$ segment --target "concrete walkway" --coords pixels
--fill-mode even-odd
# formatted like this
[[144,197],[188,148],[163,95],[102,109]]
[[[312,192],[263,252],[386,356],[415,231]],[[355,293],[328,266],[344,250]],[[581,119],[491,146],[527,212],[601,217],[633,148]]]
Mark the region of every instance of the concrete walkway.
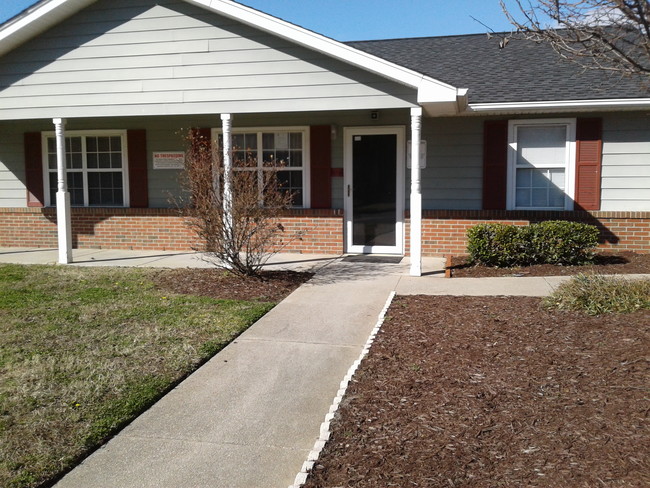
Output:
[[[318,271],[315,277],[297,290],[206,364],[61,480],[56,488],[168,488],[284,488],[291,485],[319,435],[319,429],[343,378],[360,353],[390,293],[394,290],[402,294],[546,294],[559,280],[543,278],[444,279],[443,259],[427,259],[424,263],[425,277],[409,278],[407,258],[399,264],[349,262],[334,256],[279,255],[270,266]],[[150,266],[205,266],[193,253],[147,253],[90,250],[74,252],[77,265]],[[56,261],[56,251],[0,249],[0,262],[43,263]]]

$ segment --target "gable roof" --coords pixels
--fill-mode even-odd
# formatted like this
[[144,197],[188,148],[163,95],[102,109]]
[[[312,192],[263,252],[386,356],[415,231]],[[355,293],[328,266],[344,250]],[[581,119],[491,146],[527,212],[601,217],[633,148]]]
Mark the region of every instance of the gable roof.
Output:
[[[498,38],[487,39],[485,34],[347,42],[342,43],[230,0],[181,0],[229,18],[417,90],[418,101],[429,114],[448,115],[461,113],[469,106],[468,113],[477,112],[554,110],[559,109],[650,108],[650,84],[639,79],[597,70],[584,70],[577,65],[561,59],[548,45],[513,39],[505,49],[498,49]],[[42,0],[0,26],[0,56],[59,23],[98,0]]]
[[615,99],[631,101],[650,98],[650,83],[638,77],[624,77],[619,74],[596,70],[585,70],[575,63],[562,59],[548,44],[512,39],[504,49],[499,49],[497,36],[489,40],[485,34],[350,42],[348,45],[402,65],[455,86],[469,87],[469,105],[562,101],[601,101]]
[[[459,99],[465,97],[466,91],[432,78],[422,73],[347,45],[254,9],[240,4],[232,0],[183,0],[188,3],[272,34],[302,46],[363,69],[415,89],[418,94],[418,102],[424,106],[435,105],[453,113],[458,111]],[[0,26],[0,57],[28,40],[63,21],[67,17],[96,2],[98,0],[42,0],[37,4]]]

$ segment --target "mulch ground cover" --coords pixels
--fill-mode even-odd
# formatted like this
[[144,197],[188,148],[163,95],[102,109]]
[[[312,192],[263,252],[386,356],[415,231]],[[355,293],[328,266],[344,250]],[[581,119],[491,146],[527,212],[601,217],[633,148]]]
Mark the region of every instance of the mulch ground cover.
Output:
[[313,273],[288,271],[263,271],[259,277],[239,277],[221,269],[200,269],[183,268],[162,271],[153,279],[160,288],[177,293],[204,296],[221,299],[271,302],[279,302],[301,285],[313,277]]
[[396,297],[376,341],[354,377],[334,421],[332,436],[309,478],[305,488],[366,487],[639,487],[650,486],[650,314],[647,310],[631,314],[594,317],[581,313],[544,310],[538,298],[506,297],[411,297]]
[[627,274],[650,274],[650,254],[640,254],[632,252],[622,252],[620,253],[601,253],[596,256],[593,264],[581,266],[536,265],[523,267],[499,268],[472,265],[465,256],[452,257],[451,270],[452,277],[493,277],[516,276],[551,276],[574,275],[582,273]]

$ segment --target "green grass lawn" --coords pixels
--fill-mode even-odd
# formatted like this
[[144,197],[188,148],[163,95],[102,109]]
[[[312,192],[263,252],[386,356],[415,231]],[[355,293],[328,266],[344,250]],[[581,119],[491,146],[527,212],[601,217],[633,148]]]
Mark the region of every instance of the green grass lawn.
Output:
[[0,486],[15,488],[33,487],[69,468],[149,406],[163,393],[227,344],[271,308],[274,304],[218,300],[202,297],[170,294],[156,289],[151,278],[157,271],[141,269],[0,265]]

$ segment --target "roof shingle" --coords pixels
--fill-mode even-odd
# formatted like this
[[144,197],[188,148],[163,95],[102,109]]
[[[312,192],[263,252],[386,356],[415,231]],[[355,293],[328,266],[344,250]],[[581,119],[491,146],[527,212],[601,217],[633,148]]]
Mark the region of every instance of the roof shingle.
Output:
[[469,88],[470,103],[487,103],[645,98],[650,97],[650,83],[638,77],[624,77],[620,74],[596,70],[586,70],[575,63],[563,59],[548,45],[524,40],[512,39],[504,49],[499,49],[497,38],[488,39],[485,34],[347,42],[347,45],[403,66],[459,88]]

